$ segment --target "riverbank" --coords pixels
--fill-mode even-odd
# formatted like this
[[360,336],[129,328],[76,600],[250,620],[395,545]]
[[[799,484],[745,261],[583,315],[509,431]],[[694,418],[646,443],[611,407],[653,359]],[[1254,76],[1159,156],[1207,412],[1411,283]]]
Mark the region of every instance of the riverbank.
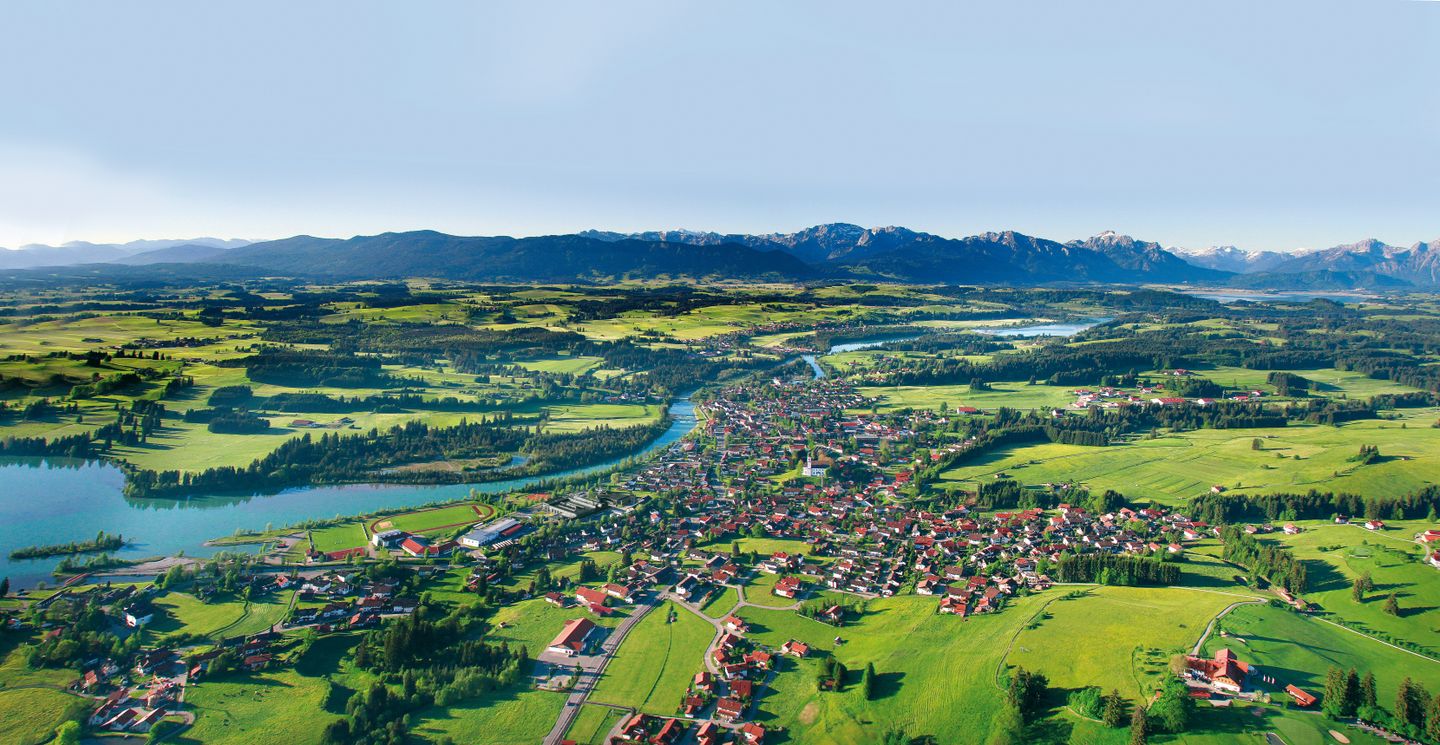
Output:
[[[173,499],[124,497],[124,474],[114,465],[102,462],[38,458],[11,458],[0,461],[0,480],[16,498],[0,501],[0,546],[66,542],[90,538],[101,528],[125,535],[128,544],[115,554],[120,558],[141,559],[162,555],[204,558],[228,547],[223,544],[205,545],[213,539],[240,531],[260,534],[277,527],[462,500],[473,490],[484,495],[547,488],[568,481],[593,477],[644,459],[680,441],[698,422],[689,392],[671,401],[669,426],[652,441],[634,453],[586,466],[540,475],[486,482],[437,485],[406,485],[366,483],[290,488],[270,494],[199,494]],[[16,588],[32,587],[38,582],[50,582],[55,559],[13,560],[0,558],[0,576],[9,576]]]

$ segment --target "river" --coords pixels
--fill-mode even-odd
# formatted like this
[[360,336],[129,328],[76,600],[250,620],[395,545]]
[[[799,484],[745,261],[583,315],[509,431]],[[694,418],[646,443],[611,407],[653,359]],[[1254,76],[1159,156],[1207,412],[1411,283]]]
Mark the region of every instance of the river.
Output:
[[[996,336],[1030,337],[1049,336],[1070,336],[1113,319],[1109,317],[1088,319],[1072,322],[957,329],[974,333]],[[869,339],[832,345],[826,354],[830,355],[875,348],[890,343],[908,341],[919,338],[920,334],[879,336]],[[827,373],[817,359],[817,355],[807,354],[800,357],[811,369],[815,379],[827,378]]]
[[[481,483],[430,486],[377,484],[301,487],[263,495],[204,495],[181,499],[136,499],[123,497],[124,476],[118,468],[105,462],[33,458],[0,458],[0,576],[9,576],[14,587],[32,587],[39,581],[49,581],[60,557],[14,561],[8,558],[10,551],[24,546],[55,544],[94,538],[97,532],[119,533],[133,543],[115,554],[129,559],[184,552],[188,556],[205,556],[219,550],[203,546],[203,541],[231,534],[238,529],[255,531],[307,521],[459,499],[471,492],[495,493],[530,488],[545,481],[600,473],[617,467],[625,458],[545,475]],[[697,420],[689,394],[676,399],[670,404],[671,425],[645,448],[630,457],[652,454],[677,442],[694,428]]]

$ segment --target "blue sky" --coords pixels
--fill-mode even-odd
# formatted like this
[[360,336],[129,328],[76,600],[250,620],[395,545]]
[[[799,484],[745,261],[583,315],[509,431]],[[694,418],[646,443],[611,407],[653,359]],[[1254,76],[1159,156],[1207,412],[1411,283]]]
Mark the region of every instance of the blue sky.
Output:
[[1399,244],[1440,237],[1440,3],[1399,0],[1317,1],[883,3],[813,2],[651,3],[37,2],[0,3],[0,225],[0,244],[212,235],[261,239],[302,233],[339,236],[419,228],[469,234],[542,234],[584,229],[688,228],[761,232],[835,221],[911,227],[952,236],[1005,228],[1067,240],[1112,229],[1178,246],[1233,244],[1252,249],[1326,246],[1372,236]]

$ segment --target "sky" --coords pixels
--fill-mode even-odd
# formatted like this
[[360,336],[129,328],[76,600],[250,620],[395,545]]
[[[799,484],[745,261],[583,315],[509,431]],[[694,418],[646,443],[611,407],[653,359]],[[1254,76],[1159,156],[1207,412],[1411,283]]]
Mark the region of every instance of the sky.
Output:
[[1327,246],[1373,237],[1401,245],[1440,237],[1440,3],[1409,0],[984,2],[490,2],[137,2],[18,0],[0,8],[0,246],[145,238],[338,236],[424,228],[474,236],[684,228],[737,232],[788,231],[823,222],[900,225],[952,237],[1005,228],[1066,241],[1111,229],[1174,246],[1236,245],[1253,250]]

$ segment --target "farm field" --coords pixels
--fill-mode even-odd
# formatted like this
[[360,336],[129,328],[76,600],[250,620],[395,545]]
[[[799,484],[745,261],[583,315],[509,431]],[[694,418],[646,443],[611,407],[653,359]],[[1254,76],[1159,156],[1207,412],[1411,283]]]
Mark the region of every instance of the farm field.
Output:
[[597,404],[578,404],[549,407],[550,416],[546,425],[546,431],[575,433],[585,429],[606,426],[619,428],[654,422],[660,418],[663,407],[656,404]]
[[76,696],[49,689],[0,689],[0,732],[5,733],[6,741],[21,745],[38,745],[51,739],[56,727],[90,708],[88,701]]
[[482,743],[497,745],[529,745],[541,741],[554,724],[565,702],[566,694],[539,690],[506,690],[448,707],[437,707],[420,712],[420,719],[414,731],[432,741],[448,736],[458,743]]
[[[320,742],[321,729],[316,714],[325,711],[329,687],[324,679],[302,675],[292,670],[280,670],[224,679],[204,681],[187,689],[186,700],[196,713],[196,723],[186,736],[206,745],[313,745]],[[328,721],[328,715],[319,721]]]
[[[1096,490],[1114,489],[1133,499],[1179,504],[1219,484],[1236,493],[1305,492],[1313,488],[1348,492],[1368,496],[1386,496],[1415,489],[1440,480],[1440,430],[1428,428],[1438,410],[1407,410],[1406,422],[1413,425],[1402,429],[1399,422],[1376,420],[1352,422],[1339,427],[1299,424],[1282,428],[1249,429],[1242,431],[1203,429],[1101,447],[1089,447],[1048,443],[1000,449],[974,457],[942,474],[943,480],[970,486],[1004,472],[1025,483],[1076,481]],[[1377,445],[1384,459],[1380,463],[1362,466],[1348,460],[1365,444]],[[1259,437],[1263,448],[1256,451],[1251,443]]]
[[[903,729],[910,734],[978,733],[989,731],[992,715],[1002,699],[994,679],[1009,639],[1044,602],[1043,596],[1020,598],[1002,613],[965,620],[934,613],[934,600],[910,595],[871,601],[868,613],[856,624],[838,630],[786,611],[742,610],[741,615],[765,628],[759,634],[767,644],[779,644],[794,637],[823,649],[834,649],[834,655],[852,671],[873,662],[879,675],[877,699],[866,702],[853,684],[839,693],[818,693],[814,681],[815,660],[783,660],[771,692],[761,699],[757,722],[785,727],[793,743],[832,743],[843,745],[874,742],[889,729]],[[830,639],[838,635],[847,642],[836,648]]]
[[654,714],[671,714],[678,705],[694,674],[704,667],[704,652],[714,636],[714,629],[709,623],[676,604],[667,602],[642,619],[626,637],[591,694],[591,699],[597,702],[628,706]]

